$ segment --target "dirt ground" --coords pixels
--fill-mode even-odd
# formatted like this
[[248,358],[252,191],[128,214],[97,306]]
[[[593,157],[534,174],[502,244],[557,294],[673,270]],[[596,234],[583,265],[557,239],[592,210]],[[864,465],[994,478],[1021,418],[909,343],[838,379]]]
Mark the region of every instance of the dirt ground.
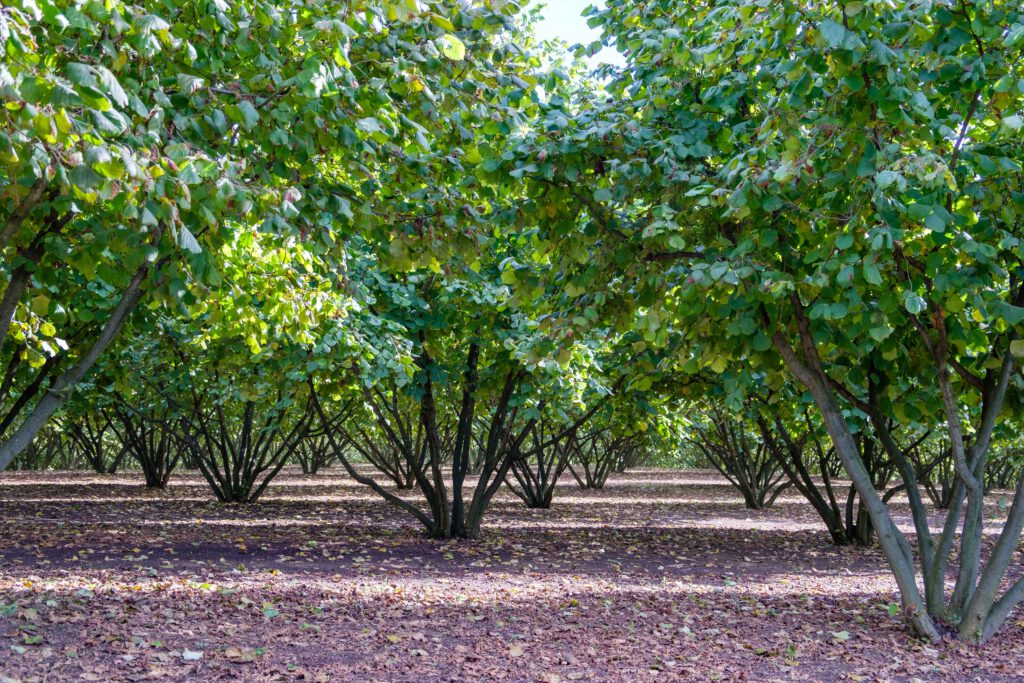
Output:
[[312,478],[285,471],[259,503],[247,507],[220,505],[196,474],[176,474],[166,492],[147,492],[137,471],[111,476],[69,473],[0,473],[0,681],[703,681],[836,680],[869,681],[1018,681],[1024,674],[1024,612],[1018,611],[997,638],[983,646],[915,641],[905,633],[896,612],[896,588],[877,549],[834,548],[810,507],[795,495],[781,497],[769,511],[751,512],[721,477],[710,472],[641,470],[613,476],[603,491],[581,491],[568,476],[551,510],[528,510],[507,491],[494,502],[480,542],[427,541],[414,522],[335,469]]

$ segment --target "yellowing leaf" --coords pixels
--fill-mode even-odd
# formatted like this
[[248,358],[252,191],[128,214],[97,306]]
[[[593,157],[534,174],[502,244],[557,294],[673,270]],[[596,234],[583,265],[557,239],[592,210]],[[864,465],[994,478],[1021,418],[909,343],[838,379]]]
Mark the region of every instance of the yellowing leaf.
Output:
[[462,61],[466,55],[466,48],[464,43],[457,37],[451,34],[447,34],[439,40],[439,48],[444,56],[454,61]]
[[30,306],[33,313],[40,316],[43,316],[47,314],[49,309],[50,299],[48,296],[40,294],[32,298]]
[[438,26],[448,31],[453,31],[455,28],[452,22],[447,18],[433,12],[430,16],[432,22]]

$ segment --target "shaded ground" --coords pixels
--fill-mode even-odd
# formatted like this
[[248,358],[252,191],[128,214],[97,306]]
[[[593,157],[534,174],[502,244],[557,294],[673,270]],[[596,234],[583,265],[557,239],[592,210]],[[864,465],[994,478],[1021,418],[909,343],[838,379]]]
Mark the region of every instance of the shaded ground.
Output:
[[893,611],[897,593],[877,550],[834,549],[810,508],[797,497],[782,497],[771,511],[751,512],[716,473],[642,470],[613,478],[603,492],[583,492],[567,481],[549,511],[530,511],[506,492],[495,502],[481,542],[428,542],[409,519],[334,470],[313,478],[285,472],[255,507],[218,505],[196,475],[175,476],[167,492],[146,492],[137,473],[105,477],[80,473],[0,473],[0,680],[32,681],[337,681],[952,680],[1019,680],[1024,667],[1024,613],[1017,613],[999,639],[980,648],[952,643],[931,647],[907,637]]

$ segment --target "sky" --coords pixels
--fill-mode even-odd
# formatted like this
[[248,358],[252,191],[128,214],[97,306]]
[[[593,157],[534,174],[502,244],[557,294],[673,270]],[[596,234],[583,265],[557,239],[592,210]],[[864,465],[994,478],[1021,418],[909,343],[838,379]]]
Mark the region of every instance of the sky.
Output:
[[[600,31],[589,27],[581,12],[590,5],[604,6],[603,0],[533,0],[531,6],[543,6],[542,14],[544,18],[536,27],[537,35],[543,39],[562,39],[570,45],[581,43],[588,43],[600,37]],[[610,48],[605,48],[591,59],[592,64],[606,63],[623,64],[622,56],[616,51]]]

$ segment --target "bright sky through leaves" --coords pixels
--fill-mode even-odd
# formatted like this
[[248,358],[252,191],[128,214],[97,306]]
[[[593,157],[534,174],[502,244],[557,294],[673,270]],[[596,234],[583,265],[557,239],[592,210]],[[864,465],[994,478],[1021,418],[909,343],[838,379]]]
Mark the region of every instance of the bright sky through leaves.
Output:
[[[586,18],[581,15],[588,6],[595,5],[603,8],[604,2],[599,0],[535,0],[531,6],[542,6],[542,18],[535,27],[537,37],[544,40],[562,40],[570,46],[578,44],[586,44],[600,38],[600,30],[588,27]],[[623,56],[614,49],[606,47],[589,60],[593,66],[603,63],[624,64]]]

